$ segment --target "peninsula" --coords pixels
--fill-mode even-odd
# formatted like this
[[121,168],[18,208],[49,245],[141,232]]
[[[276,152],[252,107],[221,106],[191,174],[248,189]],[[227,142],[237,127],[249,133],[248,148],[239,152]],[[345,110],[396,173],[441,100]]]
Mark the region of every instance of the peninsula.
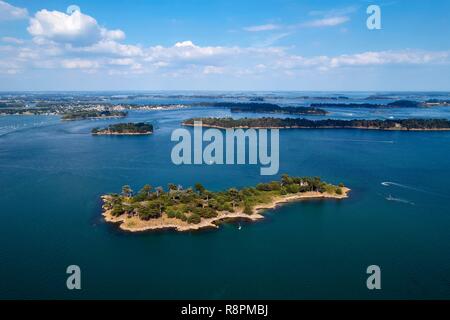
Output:
[[93,110],[81,110],[79,111],[69,112],[62,115],[61,119],[63,120],[70,121],[79,120],[94,119],[117,118],[122,118],[127,116],[127,112],[121,111],[115,111],[105,110],[101,111]]
[[153,133],[153,125],[146,123],[140,122],[142,123],[126,123],[112,124],[105,128],[95,128],[90,132],[94,135],[148,135]]
[[119,224],[120,229],[132,232],[163,229],[174,229],[178,231],[197,230],[207,228],[218,228],[219,222],[244,219],[251,221],[263,219],[262,210],[275,208],[279,204],[306,199],[346,199],[350,190],[342,184],[336,186],[322,181],[317,177],[292,177],[285,174],[280,180],[259,184],[255,187],[250,187],[239,189],[231,188],[225,191],[216,192],[207,190],[203,185],[197,183],[194,188],[184,189],[181,185],[169,184],[166,192],[161,186],[154,189],[149,185],[145,185],[138,193],[134,194],[129,186],[123,186],[121,194],[109,194],[102,196],[103,204],[103,214],[105,221]]
[[185,120],[182,124],[188,126],[194,126],[194,122],[198,121],[203,126],[223,129],[232,128],[241,128],[245,129],[250,128],[297,129],[363,129],[388,130],[432,131],[450,130],[450,120],[444,119],[420,119],[378,120],[337,120],[333,119],[321,120],[310,120],[302,118],[278,118],[265,117],[261,118],[243,118],[239,119],[227,118],[193,118]]

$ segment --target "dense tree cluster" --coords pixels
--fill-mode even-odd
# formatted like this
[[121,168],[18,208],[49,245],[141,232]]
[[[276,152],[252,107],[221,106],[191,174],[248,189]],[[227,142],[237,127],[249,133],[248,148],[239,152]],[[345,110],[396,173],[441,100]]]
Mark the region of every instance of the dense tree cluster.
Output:
[[152,133],[153,131],[153,125],[151,124],[140,122],[142,123],[122,123],[109,125],[108,127],[104,128],[96,128],[92,129],[92,134],[111,133],[125,134],[136,133],[142,134],[147,133]]
[[170,218],[175,218],[193,224],[198,224],[203,219],[218,217],[219,212],[234,212],[241,209],[245,214],[251,215],[255,205],[271,202],[274,197],[279,196],[314,191],[322,193],[341,194],[343,185],[336,186],[323,182],[319,177],[292,177],[285,174],[279,181],[258,184],[256,188],[250,187],[239,189],[231,188],[225,191],[214,192],[208,190],[200,183],[195,184],[195,188],[185,188],[170,183],[165,191],[162,187],[154,188],[147,184],[136,194],[128,185],[123,186],[121,194],[112,194],[105,198],[105,208],[110,211],[113,216],[120,216],[124,214],[131,216],[136,216],[143,220],[155,219],[165,214]]
[[278,118],[264,117],[262,118],[243,118],[239,119],[227,118],[196,118],[185,120],[183,123],[187,125],[191,125],[196,121],[202,121],[203,126],[209,126],[225,128],[314,128],[364,128],[388,130],[389,129],[423,130],[442,129],[450,129],[450,121],[446,119],[419,119],[379,120],[337,120],[333,119],[321,120],[310,120],[302,118]]

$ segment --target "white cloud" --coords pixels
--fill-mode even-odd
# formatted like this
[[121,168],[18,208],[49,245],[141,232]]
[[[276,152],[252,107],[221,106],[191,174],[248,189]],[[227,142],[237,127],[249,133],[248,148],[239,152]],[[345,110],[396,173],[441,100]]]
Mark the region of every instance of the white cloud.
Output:
[[0,73],[4,74],[21,72],[33,69],[71,69],[86,72],[102,72],[107,75],[141,74],[145,73],[168,77],[206,77],[216,74],[222,74],[235,77],[260,76],[295,76],[307,70],[325,72],[340,68],[360,68],[376,66],[405,64],[414,65],[450,64],[450,51],[432,52],[412,50],[392,51],[372,51],[330,56],[325,55],[305,56],[290,53],[290,48],[277,47],[273,45],[277,40],[290,35],[296,29],[310,27],[330,27],[340,25],[350,20],[347,16],[321,15],[322,18],[296,25],[287,26],[270,24],[246,27],[246,31],[255,32],[282,29],[278,32],[271,32],[268,39],[258,46],[241,47],[237,46],[201,46],[190,40],[177,42],[170,46],[159,45],[146,47],[139,45],[122,43],[126,34],[119,29],[109,30],[101,26],[94,18],[75,10],[68,14],[56,11],[49,11],[44,9],[37,12],[30,20],[28,31],[33,37],[32,42],[10,37],[1,37],[0,50]]
[[125,34],[122,30],[116,29],[118,30],[108,30],[103,28],[101,29],[102,35],[103,37],[108,40],[120,41],[125,39]]
[[334,17],[331,17],[320,19],[309,21],[301,24],[300,26],[305,27],[309,27],[313,28],[320,27],[328,27],[337,26],[347,22],[350,20],[349,17],[345,16],[338,16]]
[[324,56],[305,57],[294,55],[286,56],[279,60],[274,64],[274,68],[290,69],[292,70],[296,69],[315,68],[318,70],[324,71],[335,68],[346,67],[364,67],[371,66],[394,65],[416,65],[439,64],[450,64],[450,51],[431,52],[408,50],[402,51],[373,51],[354,54],[339,55],[334,57]]
[[262,25],[258,25],[245,27],[243,29],[246,31],[250,32],[254,32],[269,31],[279,29],[280,27],[279,25],[271,24],[266,24]]
[[440,63],[448,62],[450,56],[450,52],[434,52],[412,51],[392,51],[370,52],[366,52],[358,54],[348,55],[342,55],[329,60],[330,67],[351,66],[381,65],[390,64],[417,64]]
[[283,32],[285,33],[280,33],[274,34],[270,36],[264,40],[259,43],[258,45],[262,47],[266,47],[274,45],[274,44],[280,40],[289,36],[290,34],[291,36],[291,32]]
[[100,65],[98,61],[94,61],[85,59],[64,59],[66,60],[62,60],[61,64],[63,68],[72,69],[94,69],[99,67]]
[[15,20],[21,19],[25,19],[28,17],[28,13],[27,9],[13,6],[6,2],[0,0],[0,21]]
[[24,40],[12,37],[2,37],[1,40],[2,42],[14,44],[23,44],[24,42]]
[[194,48],[192,47],[196,47],[195,46],[192,41],[184,41],[180,42],[176,42],[174,46],[178,48],[189,47]]
[[192,63],[195,62],[201,64],[207,64],[214,60],[219,60],[224,57],[239,54],[241,49],[237,47],[231,47],[211,46],[201,47],[196,45],[191,41],[185,41],[181,42],[177,42],[174,46],[170,47],[156,46],[148,48],[145,53],[145,60],[155,62],[161,61],[174,63],[175,62],[188,62]]
[[205,75],[212,74],[220,74],[224,73],[224,69],[223,67],[211,66],[205,66],[203,70],[203,74],[207,74]]
[[109,40],[103,40],[99,42],[89,46],[81,47],[75,47],[69,46],[69,51],[73,52],[84,53],[88,53],[100,55],[113,56],[129,57],[138,56],[143,56],[143,51],[141,47],[133,45],[122,44],[115,41]]
[[120,30],[108,30],[99,26],[97,22],[93,17],[83,14],[78,9],[69,14],[57,11],[49,11],[44,9],[37,12],[34,17],[30,19],[30,23],[27,31],[33,36],[38,39],[42,39],[65,43],[69,43],[75,46],[81,46],[93,44],[103,40],[121,40],[125,38],[124,32]]

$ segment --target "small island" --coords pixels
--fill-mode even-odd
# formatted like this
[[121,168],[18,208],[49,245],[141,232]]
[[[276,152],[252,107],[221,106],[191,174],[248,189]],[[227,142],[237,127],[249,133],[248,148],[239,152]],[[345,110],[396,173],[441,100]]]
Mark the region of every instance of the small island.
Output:
[[94,135],[148,135],[153,133],[153,125],[151,124],[140,122],[142,123],[126,123],[112,124],[105,128],[95,128],[90,132]]
[[301,118],[276,118],[264,117],[262,118],[243,118],[239,119],[227,118],[193,118],[185,120],[182,124],[188,126],[194,126],[196,122],[201,122],[202,127],[207,127],[223,129],[232,128],[239,128],[246,129],[251,128],[260,129],[264,128],[271,129],[360,129],[383,130],[398,130],[421,131],[439,131],[450,130],[450,120],[444,119],[425,119],[373,120],[337,120],[333,119],[321,120],[312,120]]
[[62,115],[61,119],[67,121],[83,120],[90,119],[95,119],[116,118],[122,118],[127,116],[127,112],[122,111],[108,110],[96,111],[98,110],[78,110],[80,111],[76,111],[65,113]]
[[103,214],[105,221],[119,224],[120,229],[133,232],[164,229],[174,229],[178,231],[187,231],[208,228],[217,228],[221,222],[245,219],[251,221],[263,219],[262,210],[271,209],[282,203],[307,199],[347,199],[350,189],[345,187],[342,183],[337,186],[324,182],[319,177],[292,177],[285,174],[280,180],[266,183],[260,183],[254,187],[243,188],[239,190],[235,188],[217,192],[207,190],[202,184],[197,183],[194,188],[184,189],[181,185],[169,184],[166,192],[162,187],[154,188],[146,184],[136,195],[129,186],[123,186],[121,194],[109,194],[102,196],[103,204]]

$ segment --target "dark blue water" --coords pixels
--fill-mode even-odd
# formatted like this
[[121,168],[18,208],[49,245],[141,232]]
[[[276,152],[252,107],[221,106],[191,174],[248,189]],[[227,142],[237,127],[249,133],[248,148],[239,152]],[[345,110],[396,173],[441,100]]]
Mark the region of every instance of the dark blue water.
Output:
[[[450,132],[392,132],[349,130],[300,130],[282,131],[280,135],[280,172],[295,175],[317,175],[333,183],[343,182],[352,188],[351,198],[343,201],[310,201],[290,204],[267,213],[267,219],[257,223],[243,223],[240,231],[235,224],[225,224],[218,230],[189,233],[163,232],[135,234],[120,232],[115,226],[104,223],[101,218],[100,194],[119,191],[122,185],[129,184],[136,190],[146,183],[156,186],[173,182],[188,186],[200,181],[211,190],[248,186],[278,177],[260,177],[258,166],[174,166],[170,160],[170,135],[183,119],[195,116],[229,116],[228,110],[197,108],[168,111],[132,112],[128,121],[151,121],[156,127],[155,135],[143,137],[94,137],[89,134],[91,128],[119,121],[113,120],[62,122],[56,117],[0,117],[0,298],[7,298],[299,298],[450,298],[450,188]],[[382,290],[375,292],[366,289],[366,267],[372,264],[380,265],[382,272]],[[66,266],[78,264],[82,271],[82,290],[73,292],[66,289]],[[446,114],[447,109],[441,109],[438,117]]]

